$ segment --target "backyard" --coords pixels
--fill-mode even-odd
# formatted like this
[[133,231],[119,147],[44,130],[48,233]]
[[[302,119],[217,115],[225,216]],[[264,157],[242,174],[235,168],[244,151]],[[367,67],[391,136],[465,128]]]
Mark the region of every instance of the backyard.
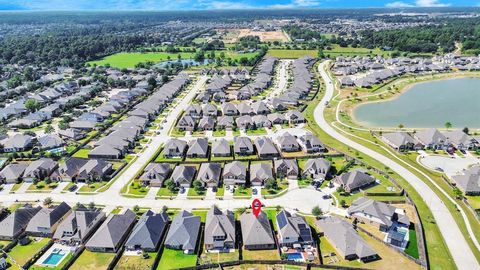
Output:
[[10,257],[14,260],[20,265],[24,265],[31,257],[37,253],[49,242],[49,238],[31,238],[32,241],[28,244],[23,246],[18,244],[8,253]]
[[110,262],[111,262],[115,255],[114,253],[108,253],[92,252],[85,249],[80,256],[76,260],[72,266],[68,269],[73,270],[93,269],[100,270],[107,269]]
[[141,269],[151,269],[157,254],[156,252],[151,252],[147,253],[149,257],[145,259],[142,255],[134,256],[128,256],[124,254],[122,256],[115,266],[115,269],[120,270]]
[[182,250],[174,250],[165,248],[163,251],[162,255],[157,268],[158,270],[169,269],[174,269],[186,267],[191,267],[196,265],[197,260],[197,256],[193,254],[194,255],[190,255],[184,254]]

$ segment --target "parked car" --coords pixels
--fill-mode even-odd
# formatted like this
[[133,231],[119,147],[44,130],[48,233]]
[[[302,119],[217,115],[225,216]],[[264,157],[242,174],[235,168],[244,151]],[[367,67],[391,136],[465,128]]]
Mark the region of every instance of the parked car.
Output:
[[181,194],[185,193],[185,188],[183,187],[181,187],[179,191],[180,195]]
[[252,192],[253,195],[257,195],[257,189],[253,189]]
[[70,193],[71,192],[75,191],[75,190],[79,187],[75,184],[73,185],[69,188]]

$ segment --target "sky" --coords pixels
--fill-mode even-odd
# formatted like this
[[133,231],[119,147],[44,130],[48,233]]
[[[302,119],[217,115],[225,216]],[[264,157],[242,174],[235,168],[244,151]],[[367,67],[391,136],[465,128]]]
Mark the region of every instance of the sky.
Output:
[[228,0],[224,1],[218,0],[0,0],[0,10],[193,10],[216,9],[243,9],[266,8],[270,9],[293,8],[357,8],[380,7],[393,7],[397,8],[406,7],[433,7],[480,6],[480,0]]

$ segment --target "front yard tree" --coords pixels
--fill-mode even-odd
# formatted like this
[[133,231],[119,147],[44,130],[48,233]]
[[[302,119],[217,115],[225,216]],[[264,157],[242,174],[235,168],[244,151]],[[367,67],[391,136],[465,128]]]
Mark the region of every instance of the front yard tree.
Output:
[[47,206],[51,205],[53,201],[52,200],[50,197],[48,197],[44,199],[43,204]]
[[322,209],[318,206],[314,206],[316,207],[313,207],[312,212],[313,215],[318,218],[318,217],[322,215],[323,213]]
[[203,189],[203,185],[201,181],[197,180],[196,179],[193,183],[194,189],[196,192],[202,191]]
[[28,99],[25,103],[24,105],[27,110],[31,112],[33,112],[37,110],[38,108],[39,110],[40,105],[36,100],[32,99]]
[[274,179],[268,179],[265,183],[265,188],[270,189],[276,189],[278,188],[277,181]]
[[462,131],[466,134],[469,134],[469,128],[468,127],[464,127]]
[[176,187],[174,182],[172,181],[174,180],[168,179],[165,183],[166,188],[171,192],[175,191]]
[[54,131],[54,127],[53,129],[52,125],[47,125],[45,128],[44,132],[47,134],[49,134],[53,132]]
[[453,126],[451,122],[447,122],[445,123],[445,127],[448,131],[448,129],[452,128],[452,126]]

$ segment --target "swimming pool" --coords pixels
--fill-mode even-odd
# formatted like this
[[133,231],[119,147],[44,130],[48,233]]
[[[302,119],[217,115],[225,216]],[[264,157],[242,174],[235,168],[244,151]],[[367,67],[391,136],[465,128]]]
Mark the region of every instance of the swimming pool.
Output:
[[42,263],[42,265],[55,266],[57,266],[62,260],[65,257],[66,253],[65,251],[61,250],[54,250]]
[[300,262],[304,261],[304,257],[303,257],[302,253],[297,252],[295,253],[288,253],[287,255],[287,259],[291,261],[296,261]]

